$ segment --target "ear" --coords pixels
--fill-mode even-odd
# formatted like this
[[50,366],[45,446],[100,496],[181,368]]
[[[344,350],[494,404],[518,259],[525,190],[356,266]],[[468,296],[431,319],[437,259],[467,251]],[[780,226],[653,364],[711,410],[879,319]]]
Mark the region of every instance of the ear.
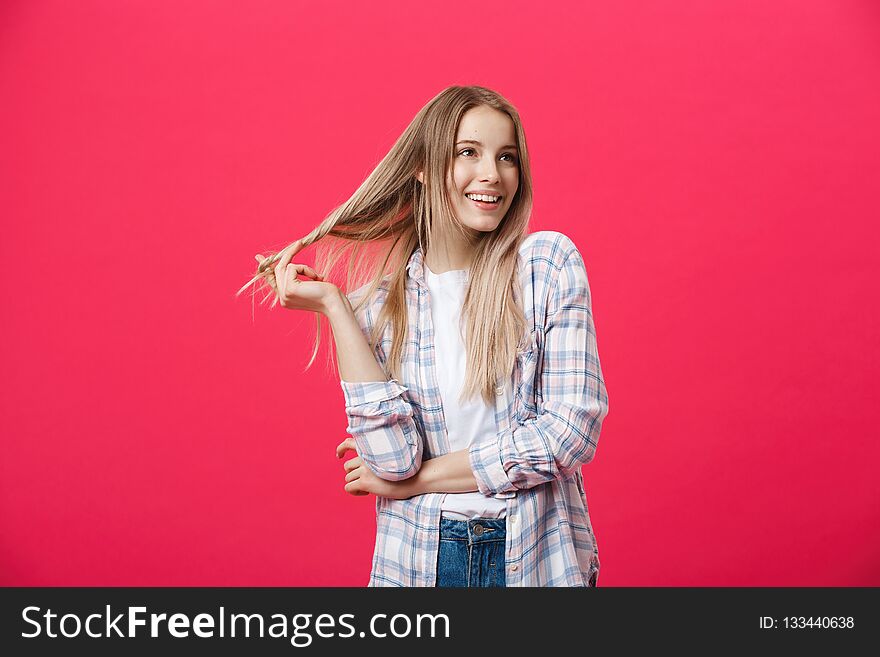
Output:
[[420,183],[424,184],[423,176],[423,172],[422,171],[418,171],[416,175],[416,177],[419,181]]

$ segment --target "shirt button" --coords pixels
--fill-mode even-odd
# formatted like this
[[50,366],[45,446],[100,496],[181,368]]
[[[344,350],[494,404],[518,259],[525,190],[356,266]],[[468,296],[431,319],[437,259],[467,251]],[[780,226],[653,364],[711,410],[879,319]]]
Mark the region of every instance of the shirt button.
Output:
[[510,567],[511,571],[516,571],[518,570],[518,566],[515,564]]
[[510,522],[513,526],[514,525],[518,522],[518,518],[516,515],[512,515],[510,518]]
[[503,395],[505,390],[504,386],[500,386],[496,387],[496,394],[497,396],[501,396]]

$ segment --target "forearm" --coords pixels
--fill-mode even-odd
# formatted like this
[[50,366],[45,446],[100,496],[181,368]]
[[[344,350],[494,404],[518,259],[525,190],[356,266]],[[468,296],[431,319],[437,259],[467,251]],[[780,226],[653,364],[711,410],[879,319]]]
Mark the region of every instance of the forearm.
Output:
[[418,473],[406,482],[410,488],[412,496],[427,493],[458,493],[478,491],[477,483],[470,465],[468,451],[465,449],[424,461]]
[[355,441],[357,453],[378,478],[390,481],[398,481],[411,478],[421,467],[423,445],[412,416],[414,411],[402,394],[407,389],[394,381],[389,381],[366,337],[347,297],[341,294],[327,305],[325,313],[330,322],[334,337],[340,376],[345,399],[348,422],[347,431]]
[[479,489],[484,495],[509,495],[553,481],[569,479],[594,457],[603,421],[608,412],[608,397],[599,359],[588,278],[583,258],[566,237],[570,249],[549,294],[542,346],[535,340],[535,352],[527,355],[520,377],[533,396],[520,407],[534,412],[531,418],[514,417],[509,427],[500,427],[496,440],[471,445],[470,456]]
[[327,304],[326,315],[330,323],[335,343],[339,375],[342,380],[348,382],[367,382],[388,380],[360,327],[348,300],[342,293]]

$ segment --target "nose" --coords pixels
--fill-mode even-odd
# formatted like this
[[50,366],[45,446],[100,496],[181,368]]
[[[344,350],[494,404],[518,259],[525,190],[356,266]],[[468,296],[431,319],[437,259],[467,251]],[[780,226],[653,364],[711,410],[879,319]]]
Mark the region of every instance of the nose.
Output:
[[482,160],[479,171],[481,181],[495,182],[499,179],[496,163],[492,160],[487,158]]

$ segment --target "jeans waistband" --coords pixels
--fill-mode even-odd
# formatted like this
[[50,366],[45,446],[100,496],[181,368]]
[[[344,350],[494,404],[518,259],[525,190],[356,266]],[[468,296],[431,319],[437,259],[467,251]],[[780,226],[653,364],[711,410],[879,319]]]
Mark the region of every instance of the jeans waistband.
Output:
[[458,520],[441,517],[440,526],[440,540],[459,540],[473,543],[504,540],[506,536],[506,520],[502,518],[498,519],[480,518],[469,520]]

